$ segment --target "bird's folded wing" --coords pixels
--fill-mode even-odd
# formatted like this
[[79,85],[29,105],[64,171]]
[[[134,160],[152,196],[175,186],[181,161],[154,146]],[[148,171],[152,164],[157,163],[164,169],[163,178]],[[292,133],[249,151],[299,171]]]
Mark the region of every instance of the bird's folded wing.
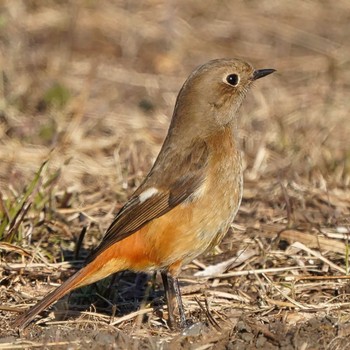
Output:
[[140,229],[152,220],[161,216],[168,212],[173,208],[182,203],[198,190],[204,180],[205,173],[204,169],[207,163],[207,149],[202,145],[199,151],[196,147],[185,159],[186,164],[177,164],[178,168],[185,171],[180,171],[177,177],[176,172],[172,175],[177,179],[171,183],[158,188],[156,186],[157,181],[153,181],[149,178],[150,182],[146,180],[142,187],[142,193],[138,190],[129,200],[119,212],[108,229],[101,243],[90,255],[87,262],[91,261],[102,252],[117,242],[129,236]]

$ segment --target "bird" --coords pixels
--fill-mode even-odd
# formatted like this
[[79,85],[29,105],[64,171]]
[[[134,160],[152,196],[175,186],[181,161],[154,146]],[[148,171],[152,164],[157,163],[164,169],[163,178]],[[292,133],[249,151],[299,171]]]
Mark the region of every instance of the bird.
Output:
[[[94,283],[112,274],[126,270],[137,272],[160,271],[164,287],[167,306],[169,327],[173,329],[177,326],[185,329],[187,322],[178,280],[179,275],[183,266],[217,245],[223,238],[236,215],[242,199],[243,185],[242,160],[238,137],[238,111],[250,87],[255,81],[272,73],[275,69],[254,69],[250,63],[238,58],[225,58],[212,60],[196,68],[189,76],[178,93],[169,129],[159,153],[147,176],[116,215],[101,241],[88,257],[83,267],[27,311],[17,317],[12,326],[20,329],[24,328],[40,313],[72,290]],[[176,305],[178,309],[179,323],[176,318]]]

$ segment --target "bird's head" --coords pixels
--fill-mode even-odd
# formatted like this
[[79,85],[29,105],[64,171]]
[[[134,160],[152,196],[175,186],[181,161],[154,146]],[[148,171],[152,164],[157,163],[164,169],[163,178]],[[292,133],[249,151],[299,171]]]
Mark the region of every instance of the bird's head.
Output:
[[264,69],[256,70],[248,63],[239,59],[215,59],[195,69],[185,82],[179,93],[174,111],[173,122],[174,126],[182,124],[181,128],[185,127],[199,132],[206,133],[228,124],[233,121],[238,110],[247,92],[254,81],[274,72],[274,69]]

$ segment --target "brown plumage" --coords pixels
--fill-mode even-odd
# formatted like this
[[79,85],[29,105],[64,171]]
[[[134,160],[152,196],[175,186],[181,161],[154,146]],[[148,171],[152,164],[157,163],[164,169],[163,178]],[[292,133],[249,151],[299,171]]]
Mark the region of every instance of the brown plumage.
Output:
[[170,325],[174,325],[174,306],[176,298],[179,307],[181,326],[185,325],[185,318],[177,278],[182,266],[220,242],[237,212],[241,201],[243,180],[241,156],[237,142],[236,113],[240,106],[249,87],[254,80],[272,73],[274,69],[254,70],[250,64],[238,59],[221,59],[211,61],[197,68],[187,79],[179,93],[167,136],[155,163],[144,181],[117,215],[107,231],[101,243],[91,254],[84,267],[32,308],[17,318],[13,326],[23,328],[39,313],[63,296],[74,289],[97,281],[119,271],[125,270],[142,271],[161,270],[167,299]]

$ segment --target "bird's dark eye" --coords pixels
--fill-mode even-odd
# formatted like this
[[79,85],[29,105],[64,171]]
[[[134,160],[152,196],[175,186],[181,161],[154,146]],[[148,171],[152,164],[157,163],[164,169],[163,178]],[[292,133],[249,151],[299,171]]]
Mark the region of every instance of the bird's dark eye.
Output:
[[226,77],[227,84],[228,83],[233,86],[237,86],[237,85],[239,81],[239,76],[236,74],[231,74]]

